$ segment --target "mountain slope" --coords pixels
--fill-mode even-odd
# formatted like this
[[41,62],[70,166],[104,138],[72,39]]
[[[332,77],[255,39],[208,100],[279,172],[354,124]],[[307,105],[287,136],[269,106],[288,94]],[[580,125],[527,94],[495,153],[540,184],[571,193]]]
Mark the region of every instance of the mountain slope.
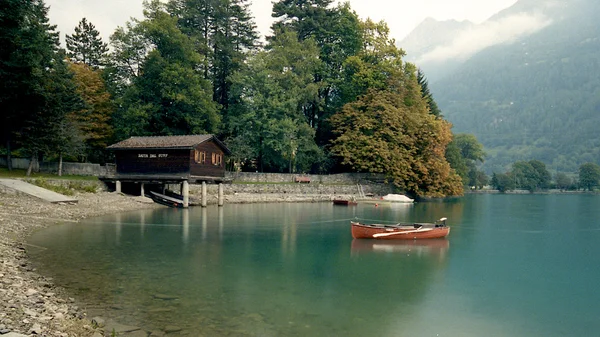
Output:
[[575,171],[582,162],[600,162],[600,94],[600,24],[595,17],[600,5],[593,0],[545,1],[521,0],[512,7],[491,18],[491,22],[496,22],[520,15],[524,17],[541,17],[545,25],[527,34],[522,34],[511,40],[485,48],[471,56],[449,75],[441,80],[429,83],[433,94],[444,115],[454,124],[454,132],[472,133],[481,141],[489,155],[485,167],[487,171],[503,172],[509,164],[517,160],[539,159],[546,163],[551,169],[561,171]]

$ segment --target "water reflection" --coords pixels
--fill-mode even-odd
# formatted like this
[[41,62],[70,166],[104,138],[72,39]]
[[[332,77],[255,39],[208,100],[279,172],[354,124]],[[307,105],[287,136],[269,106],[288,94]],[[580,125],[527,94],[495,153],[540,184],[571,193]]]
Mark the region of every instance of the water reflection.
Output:
[[448,251],[450,243],[448,239],[404,240],[380,240],[358,239],[353,239],[351,245],[351,252],[352,256],[357,256],[361,254],[377,253],[396,254],[402,254],[407,256],[426,257],[434,257],[441,261],[445,259]]
[[[336,208],[328,204],[308,204],[304,205],[238,205],[225,208],[166,209],[125,213],[91,220],[85,224],[58,226],[38,235],[37,242],[49,246],[48,251],[37,257],[54,277],[78,298],[88,304],[89,313],[128,324],[142,326],[147,330],[161,330],[167,325],[177,325],[190,335],[202,330],[208,335],[286,336],[329,335],[363,336],[380,332],[377,322],[364,322],[364,316],[373,315],[393,321],[399,313],[404,317],[412,315],[406,308],[418,306],[426,294],[436,272],[444,269],[433,256],[445,247],[401,247],[402,243],[373,242],[362,247],[351,239],[348,219],[352,216],[372,216],[373,207]],[[425,258],[401,259],[403,249]],[[350,255],[364,252],[374,252],[364,259],[355,259]],[[411,292],[390,293],[389,289],[411,287]],[[379,252],[389,250],[391,258]]]

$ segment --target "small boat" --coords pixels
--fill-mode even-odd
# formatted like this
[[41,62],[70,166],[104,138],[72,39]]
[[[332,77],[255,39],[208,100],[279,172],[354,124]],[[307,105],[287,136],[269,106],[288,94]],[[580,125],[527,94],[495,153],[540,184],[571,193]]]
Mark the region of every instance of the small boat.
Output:
[[351,221],[351,230],[353,238],[358,239],[400,240],[433,239],[446,237],[450,233],[450,228],[446,224],[447,218],[442,218],[434,223],[416,223],[412,224],[406,223],[399,223],[390,225],[380,224],[367,224]]
[[172,197],[152,191],[150,191],[150,196],[154,202],[167,206],[177,208],[183,208],[183,201],[177,198]]
[[355,201],[340,199],[334,199],[333,202],[334,205],[342,205],[346,206],[357,205],[357,202]]

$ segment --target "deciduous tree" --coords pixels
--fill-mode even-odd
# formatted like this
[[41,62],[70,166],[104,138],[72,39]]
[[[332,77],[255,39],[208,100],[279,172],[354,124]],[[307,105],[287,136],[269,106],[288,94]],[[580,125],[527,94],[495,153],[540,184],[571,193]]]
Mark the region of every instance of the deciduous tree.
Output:
[[232,137],[228,140],[228,144],[239,144],[245,141],[255,147],[250,151],[245,147],[240,148],[246,153],[251,153],[252,157],[243,158],[234,147],[234,153],[241,159],[256,161],[258,170],[285,172],[308,171],[314,163],[320,161],[322,153],[314,142],[314,131],[310,127],[303,112],[304,108],[318,93],[318,84],[314,83],[312,78],[315,68],[319,66],[318,50],[313,40],[298,41],[295,32],[288,31],[278,34],[271,40],[267,51],[260,52],[249,60],[247,71],[240,73],[235,81],[235,88],[241,92],[242,100],[230,125]]
[[580,166],[579,171],[579,183],[581,187],[590,191],[599,186],[600,184],[600,165],[593,163],[585,163]]
[[[418,91],[406,91],[407,86],[396,84],[393,90],[370,90],[356,102],[345,105],[341,113],[335,115],[330,119],[338,136],[333,142],[331,151],[342,158],[342,163],[362,172],[384,173],[400,188],[414,195],[425,197],[434,197],[463,194],[460,178],[450,167],[444,156],[445,149],[451,138],[450,124],[428,113],[424,101],[414,96]],[[416,76],[414,76],[411,80],[416,84]]]
[[[115,58],[119,59],[118,55],[123,57],[115,68],[123,69],[119,72],[131,78],[130,83],[124,82],[124,89],[120,101],[121,107],[115,117],[115,124],[120,138],[132,135],[169,135],[203,133],[217,133],[220,126],[220,118],[216,104],[212,100],[210,83],[204,79],[198,69],[204,58],[195,51],[192,40],[177,28],[177,19],[165,12],[164,5],[157,1],[146,3],[145,15],[146,19],[140,22],[134,22],[128,25],[128,30],[121,29],[115,37],[119,45]],[[137,62],[135,67],[129,67],[131,58]]]
[[81,96],[84,101],[85,105],[83,109],[77,111],[73,111],[68,117],[75,122],[84,137],[85,149],[85,155],[83,159],[102,163],[105,161],[104,154],[106,146],[113,136],[113,130],[111,118],[114,111],[114,106],[111,97],[106,88],[100,72],[83,63],[71,63],[70,68],[74,75],[74,80],[77,86],[76,92]]
[[491,182],[492,187],[498,190],[502,193],[505,193],[506,191],[513,190],[516,188],[515,184],[515,180],[510,173],[493,173],[492,177]]

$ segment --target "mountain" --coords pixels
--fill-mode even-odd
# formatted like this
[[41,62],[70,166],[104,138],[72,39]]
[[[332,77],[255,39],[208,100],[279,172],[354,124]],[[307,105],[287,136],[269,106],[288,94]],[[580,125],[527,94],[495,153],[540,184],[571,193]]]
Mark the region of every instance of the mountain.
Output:
[[[469,21],[458,21],[454,20],[440,21],[431,18],[427,18],[412,31],[400,44],[401,48],[407,52],[406,61],[414,63],[424,63],[420,60],[425,55],[432,53],[437,47],[443,45],[448,41],[452,41],[453,37],[462,32],[472,28],[475,24]],[[426,71],[436,76],[429,78],[430,82],[449,73],[463,62],[457,59],[439,64],[435,62],[425,65]]]
[[[573,172],[584,162],[600,163],[600,24],[596,17],[600,9],[600,3],[595,0],[520,0],[511,7],[498,13],[482,24],[474,26],[440,42],[414,62],[425,71],[430,81],[430,88],[445,117],[454,124],[454,133],[473,133],[484,146],[488,156],[484,168],[488,172],[504,172],[513,161],[537,159],[545,162],[551,170]],[[436,64],[454,63],[451,70],[434,74]]]

